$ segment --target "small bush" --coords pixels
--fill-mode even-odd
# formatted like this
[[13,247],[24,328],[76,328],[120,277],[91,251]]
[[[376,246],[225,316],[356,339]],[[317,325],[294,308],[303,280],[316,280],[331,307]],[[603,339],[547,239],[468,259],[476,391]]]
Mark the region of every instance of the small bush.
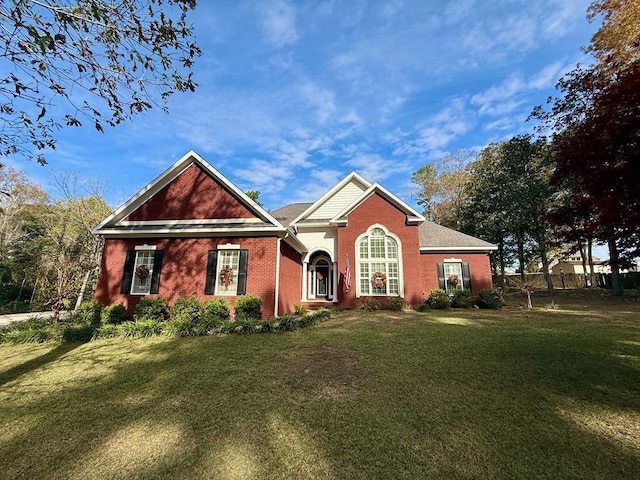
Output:
[[92,339],[99,339],[114,338],[119,336],[118,325],[114,324],[105,324],[100,327],[94,331]]
[[192,296],[193,297],[179,298],[171,308],[170,313],[172,321],[190,321],[193,323],[199,322],[201,315],[201,306],[198,300]]
[[103,325],[117,325],[129,320],[129,314],[127,310],[123,305],[115,303],[103,308],[101,314],[101,321]]
[[137,320],[134,322],[124,322],[118,326],[118,330],[119,336],[126,338],[146,338],[161,334],[165,325],[165,320],[160,320],[146,319],[144,320]]
[[39,328],[26,328],[5,330],[1,341],[8,343],[41,343],[50,341],[54,341],[58,342],[62,341],[62,329],[56,325],[51,325]]
[[179,318],[177,319],[173,319],[165,325],[164,332],[165,333],[172,336],[182,337],[193,336],[198,336],[200,333],[196,329],[197,324],[188,318]]
[[164,297],[145,297],[140,300],[140,302],[136,305],[134,317],[135,321],[148,321],[163,322],[168,320],[170,313],[167,299]]
[[80,304],[76,312],[73,314],[72,319],[75,323],[97,327],[100,325],[101,321],[102,306],[92,301],[88,301]]
[[491,289],[493,290],[483,290],[478,293],[477,304],[480,308],[492,309],[496,309],[501,308],[504,304],[504,300],[502,294],[499,290]]
[[469,290],[456,289],[453,293],[453,297],[451,299],[451,308],[472,308],[474,300],[471,291]]
[[404,299],[399,297],[388,297],[385,303],[385,308],[386,310],[397,311],[401,311],[404,309],[405,305]]
[[430,295],[427,301],[431,309],[446,309],[450,307],[450,301],[449,296],[445,290],[437,289],[430,292]]
[[299,316],[306,316],[308,312],[306,307],[300,304],[296,303],[295,305],[294,303],[294,315]]
[[76,342],[80,342],[84,343],[89,341],[93,338],[96,328],[92,325],[85,325],[78,327],[69,327],[64,329],[62,335],[64,341]]
[[420,312],[425,312],[431,310],[431,308],[427,300],[424,303],[416,305],[413,307],[415,311]]
[[213,298],[206,301],[202,306],[201,319],[206,323],[219,320],[228,320],[230,316],[229,304],[226,298]]
[[242,318],[233,322],[233,332],[236,333],[245,334],[256,333],[257,329],[257,323],[256,319],[246,318]]
[[261,317],[261,309],[263,302],[261,298],[250,295],[242,295],[237,298],[234,305],[235,313],[235,320],[259,320]]
[[379,300],[375,298],[368,297],[359,301],[357,305],[358,309],[370,312],[380,310],[380,304]]

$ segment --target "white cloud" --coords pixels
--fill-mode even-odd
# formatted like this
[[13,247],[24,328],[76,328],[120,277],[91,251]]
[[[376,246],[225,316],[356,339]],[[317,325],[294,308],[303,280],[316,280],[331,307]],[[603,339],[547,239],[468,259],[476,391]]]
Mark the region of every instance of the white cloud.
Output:
[[262,4],[260,9],[261,17],[261,22],[268,42],[279,48],[283,46],[295,44],[299,38],[296,27],[296,12],[294,6],[282,0],[277,1],[270,1]]
[[401,161],[393,159],[387,159],[378,154],[358,154],[346,162],[345,164],[357,171],[361,175],[368,180],[372,182],[382,182],[386,179],[395,174],[408,171],[410,170],[410,165],[405,161]]

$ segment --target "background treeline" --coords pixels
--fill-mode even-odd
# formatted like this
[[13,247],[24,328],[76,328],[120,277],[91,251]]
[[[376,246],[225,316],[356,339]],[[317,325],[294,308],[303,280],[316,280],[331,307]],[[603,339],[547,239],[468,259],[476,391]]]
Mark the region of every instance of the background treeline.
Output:
[[57,314],[62,308],[73,308],[85,296],[92,297],[102,248],[102,240],[91,233],[91,229],[112,212],[97,186],[68,175],[57,175],[54,179],[58,198],[53,200],[37,185],[30,181],[22,171],[6,166],[0,169],[0,313],[44,310],[52,310]]
[[[584,51],[593,55],[593,64],[587,67],[578,66],[557,82],[557,98],[549,98],[546,106],[537,106],[529,119],[535,122],[534,132],[489,145],[477,155],[467,151],[459,151],[434,164],[427,165],[413,173],[412,180],[416,187],[416,197],[431,220],[493,242],[498,246],[493,262],[494,273],[503,274],[508,265],[516,264],[519,272],[541,269],[547,273],[550,250],[559,249],[569,252],[580,252],[593,273],[592,247],[595,242],[607,245],[612,273],[611,287],[614,295],[622,295],[619,270],[631,265],[640,251],[640,3],[599,0],[591,4],[587,13],[589,20],[602,20],[602,25]],[[548,289],[552,288],[551,279],[547,276]]]

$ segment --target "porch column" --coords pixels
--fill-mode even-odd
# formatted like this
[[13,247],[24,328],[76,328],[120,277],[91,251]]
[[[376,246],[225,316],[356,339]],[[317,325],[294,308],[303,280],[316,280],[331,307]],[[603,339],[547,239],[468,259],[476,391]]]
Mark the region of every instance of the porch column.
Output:
[[337,262],[333,262],[333,286],[332,290],[333,292],[332,300],[333,302],[337,302],[338,298],[338,277],[339,277],[338,273]]
[[308,262],[303,262],[302,284],[302,301],[306,301],[308,300],[307,296],[308,288],[307,280],[308,276]]

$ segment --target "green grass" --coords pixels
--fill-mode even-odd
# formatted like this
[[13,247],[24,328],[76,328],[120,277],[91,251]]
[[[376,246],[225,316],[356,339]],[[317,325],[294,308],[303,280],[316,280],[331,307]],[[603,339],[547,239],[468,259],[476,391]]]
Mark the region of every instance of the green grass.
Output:
[[122,478],[207,478],[226,479],[333,478],[337,479],[408,478],[512,479],[549,478],[603,479],[640,478],[640,302],[559,295],[554,298],[557,309],[541,308],[552,300],[534,297],[534,311],[519,309],[517,300],[501,311],[345,312],[325,322],[296,332],[187,338],[111,339],[85,343],[0,345],[0,478]]

